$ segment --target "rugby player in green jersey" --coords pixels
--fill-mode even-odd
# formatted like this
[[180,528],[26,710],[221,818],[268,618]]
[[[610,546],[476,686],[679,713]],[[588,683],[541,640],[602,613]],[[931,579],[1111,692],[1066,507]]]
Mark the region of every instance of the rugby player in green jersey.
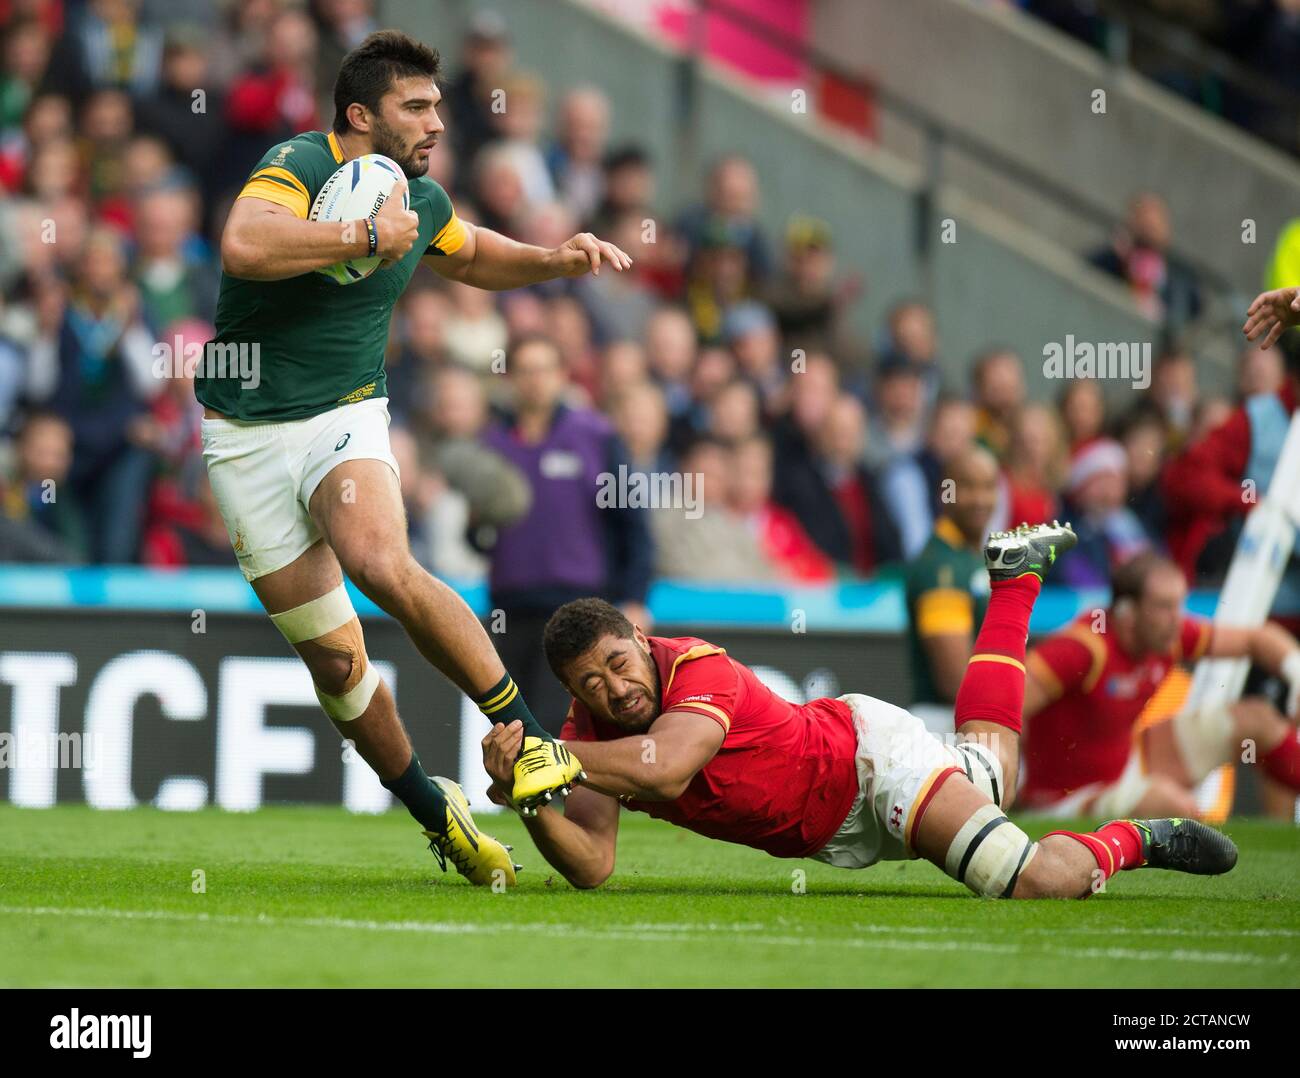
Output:
[[[472,611],[453,590],[424,571],[410,555],[396,463],[389,447],[384,354],[393,307],[421,261],[444,277],[492,291],[632,265],[627,253],[584,232],[551,250],[522,244],[458,218],[444,189],[426,176],[430,152],[444,129],[439,117],[439,54],[398,31],[373,33],[344,58],[336,82],[333,130],[305,133],[271,148],[253,170],[230,211],[221,240],[222,273],[215,336],[196,380],[205,462],[239,565],[276,625],[308,666],[324,712],[424,828],[435,856],[477,884],[513,883],[515,869],[506,847],[476,829],[463,793],[454,782],[425,775],[395,708],[394,698],[366,658],[362,630],[341,579],[345,571],[360,590],[401,623],[421,653],[496,722],[522,721],[528,735],[516,765],[515,804],[536,806],[581,778],[580,764],[538,725]],[[368,227],[366,221],[324,222],[307,220],[315,195],[340,164],[368,153],[385,154],[406,173]],[[375,252],[386,260],[369,277],[344,287],[315,270]],[[409,210],[403,209],[402,184],[409,190]]]

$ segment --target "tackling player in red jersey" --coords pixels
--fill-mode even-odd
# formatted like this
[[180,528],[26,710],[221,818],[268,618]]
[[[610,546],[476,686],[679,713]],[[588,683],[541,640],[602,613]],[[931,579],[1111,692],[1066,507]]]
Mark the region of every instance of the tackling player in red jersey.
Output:
[[[1091,833],[1054,832],[1034,843],[1000,809],[1017,761],[1028,619],[1048,566],[1076,540],[1068,527],[1040,525],[992,536],[985,552],[992,587],[989,605],[955,704],[959,743],[947,744],[905,710],[857,693],[795,706],[770,691],[749,669],[703,639],[647,637],[610,604],[592,598],[561,606],[548,624],[543,641],[549,665],[575,698],[562,737],[570,748],[579,742],[588,779],[568,795],[561,812],[553,804],[524,813],[528,829],[546,860],[576,887],[598,887],[614,869],[620,803],[716,839],[750,845],[779,857],[809,857],[842,867],[863,868],[880,861],[925,857],[978,894],[1001,897],[1082,897],[1115,872],[1149,865],[1201,874],[1226,873],[1236,862],[1236,849],[1226,837],[1194,820],[1120,820]],[[508,805],[512,763],[522,731],[516,724],[497,725],[482,743],[494,802]]]
[[[1025,780],[1017,800],[1024,807],[1056,815],[1199,815],[1193,790],[1213,769],[1236,758],[1246,741],[1253,742],[1259,764],[1270,778],[1300,793],[1300,742],[1294,722],[1300,686],[1300,644],[1276,623],[1250,629],[1221,626],[1185,614],[1186,585],[1178,567],[1165,558],[1145,553],[1122,566],[1113,574],[1113,603],[1100,619],[1087,614],[1030,650],[1025,698]],[[1174,664],[1208,657],[1247,657],[1290,683],[1289,722],[1263,698],[1249,698],[1227,705],[1183,709],[1173,720],[1145,728],[1135,744],[1133,724]]]

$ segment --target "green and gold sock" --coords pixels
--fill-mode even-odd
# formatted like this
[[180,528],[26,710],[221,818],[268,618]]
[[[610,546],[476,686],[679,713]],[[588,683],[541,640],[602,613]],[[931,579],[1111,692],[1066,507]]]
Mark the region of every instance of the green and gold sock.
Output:
[[493,688],[474,701],[489,722],[507,724],[519,719],[523,724],[525,737],[538,737],[549,742],[555,740],[535,719],[516,684],[507,672]]

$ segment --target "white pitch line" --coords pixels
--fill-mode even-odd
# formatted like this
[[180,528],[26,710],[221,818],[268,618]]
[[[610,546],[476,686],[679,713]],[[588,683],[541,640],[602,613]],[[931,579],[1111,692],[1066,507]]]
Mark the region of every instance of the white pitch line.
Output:
[[[824,945],[871,950],[962,952],[1014,955],[1045,953],[1070,958],[1148,961],[1159,960],[1196,963],[1266,965],[1287,964],[1296,958],[1288,954],[1268,956],[1180,948],[1173,950],[1092,947],[1088,948],[1050,947],[1036,949],[964,938],[941,940],[860,939],[852,936],[802,935],[778,935],[749,931],[767,926],[672,923],[603,928],[561,923],[542,923],[544,932],[576,939],[641,942],[706,942],[717,938],[719,932],[747,933],[745,942],[776,946],[798,946]],[[354,931],[401,932],[436,935],[500,934],[501,925],[475,922],[421,921],[385,921],[316,917],[288,917],[154,910],[122,910],[103,908],[22,907],[0,906],[0,915],[77,917],[122,920],[192,922],[269,927],[342,929]],[[890,926],[854,926],[857,931],[866,929],[883,934],[897,930]]]

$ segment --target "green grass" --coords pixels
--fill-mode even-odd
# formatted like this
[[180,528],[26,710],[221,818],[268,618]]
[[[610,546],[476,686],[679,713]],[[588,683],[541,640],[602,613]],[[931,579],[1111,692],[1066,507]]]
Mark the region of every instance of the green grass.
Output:
[[[41,811],[0,806],[0,982],[6,986],[396,985],[1059,986],[1300,986],[1300,829],[1278,824],[1235,820],[1226,828],[1241,845],[1241,862],[1226,878],[1199,878],[1154,871],[1122,874],[1090,900],[1019,903],[978,900],[927,863],[883,864],[859,873],[772,858],[753,850],[717,843],[642,817],[624,815],[617,874],[599,891],[578,893],[548,871],[514,818],[483,818],[527,866],[517,890],[499,895],[441,875],[406,816],[354,817],[334,809],[274,808],[253,814],[132,812],[103,814],[76,805]],[[806,893],[794,894],[795,870],[806,872]],[[194,870],[205,875],[206,893],[193,892]]]

